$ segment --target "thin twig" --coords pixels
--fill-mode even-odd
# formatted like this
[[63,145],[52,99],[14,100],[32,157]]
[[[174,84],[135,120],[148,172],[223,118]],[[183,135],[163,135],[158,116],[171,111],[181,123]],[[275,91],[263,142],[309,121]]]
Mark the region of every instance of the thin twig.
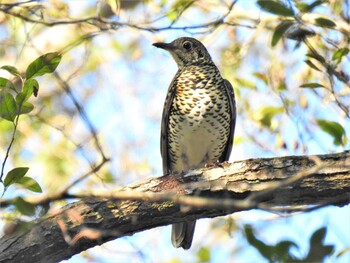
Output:
[[175,18],[175,19],[172,20],[170,26],[174,25],[181,17],[184,12],[195,2],[197,1],[195,0],[191,0],[193,1],[190,1],[180,10]]
[[97,173],[103,166],[105,164],[111,160],[107,158],[103,158],[101,162],[99,164],[94,167],[91,168],[93,169],[89,171],[84,174],[83,174],[62,188],[56,195],[59,196],[67,196],[66,193],[68,193],[69,189],[86,178],[92,174]]
[[60,73],[54,72],[54,74],[56,78],[60,84],[63,89],[71,99],[79,114],[88,128],[93,137],[95,145],[102,157],[102,160],[106,160],[108,159],[105,154],[102,147],[97,135],[97,131],[88,117],[83,107],[82,107],[73,93],[71,88],[67,82],[63,80],[59,74]]
[[[70,189],[75,185],[94,173],[96,173],[102,168],[105,163],[109,162],[109,159],[104,159],[97,165],[91,170],[83,174],[56,192],[52,194],[47,194],[39,197],[31,198],[25,198],[27,202],[35,206],[45,205],[50,203],[50,202],[76,198],[74,195],[68,194],[69,189]],[[14,204],[18,198],[14,197],[16,198],[4,199],[0,199],[0,207],[3,208],[10,205]]]
[[[21,13],[11,11],[0,7],[0,11],[2,11],[7,14],[17,17],[27,22],[33,23],[40,24],[51,27],[51,26],[71,24],[79,24],[86,23],[98,27],[103,30],[110,29],[114,30],[123,27],[129,27],[135,29],[147,31],[152,32],[156,32],[168,30],[182,30],[186,31],[189,30],[216,27],[220,25],[225,23],[224,21],[231,12],[234,6],[238,0],[234,0],[228,7],[228,11],[224,15],[219,18],[215,20],[210,22],[197,25],[189,26],[179,26],[175,27],[173,21],[167,26],[163,27],[151,27],[141,26],[138,24],[134,24],[116,21],[106,20],[100,17],[94,16],[81,19],[71,20],[50,21],[46,21],[42,19],[34,19],[21,14]],[[99,27],[104,24],[104,28]],[[105,28],[105,26],[109,26],[109,28]]]
[[[14,123],[13,121],[14,127],[10,143],[6,151],[6,154],[2,164],[0,179],[1,184],[3,182],[2,178],[3,178],[5,166],[8,158],[9,156],[10,151],[14,142],[15,136],[17,130],[19,118],[19,116],[18,114]],[[2,194],[2,196],[5,192],[5,188]]]

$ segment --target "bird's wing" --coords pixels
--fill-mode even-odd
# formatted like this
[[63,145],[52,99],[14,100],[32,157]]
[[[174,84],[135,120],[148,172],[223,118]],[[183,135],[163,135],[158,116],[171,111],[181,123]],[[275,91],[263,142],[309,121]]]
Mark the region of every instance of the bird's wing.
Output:
[[162,115],[161,126],[161,130],[160,147],[163,164],[163,174],[167,174],[171,170],[168,150],[169,149],[168,140],[168,135],[169,115],[171,110],[172,104],[176,90],[176,88],[174,84],[174,80],[176,79],[177,75],[176,73],[168,89],[167,95],[165,101]]
[[229,109],[232,120],[230,129],[229,136],[226,147],[222,155],[219,160],[221,162],[227,161],[229,159],[231,152],[233,144],[234,135],[236,120],[236,106],[234,90],[231,84],[228,80],[224,79],[225,90],[227,94],[229,102]]

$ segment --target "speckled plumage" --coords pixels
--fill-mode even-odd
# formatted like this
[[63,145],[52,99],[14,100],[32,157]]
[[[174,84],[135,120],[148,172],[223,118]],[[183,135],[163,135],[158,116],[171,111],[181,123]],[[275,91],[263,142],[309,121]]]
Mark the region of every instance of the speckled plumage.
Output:
[[[177,63],[179,68],[170,85],[164,106],[161,131],[161,151],[163,162],[163,173],[176,172],[182,172],[202,167],[207,163],[222,162],[228,160],[232,148],[236,114],[235,102],[233,89],[230,83],[222,77],[206,49],[198,40],[191,38],[179,38],[169,44],[155,42],[154,46],[168,50]],[[190,248],[192,241],[196,221],[173,224],[172,243],[176,247]]]

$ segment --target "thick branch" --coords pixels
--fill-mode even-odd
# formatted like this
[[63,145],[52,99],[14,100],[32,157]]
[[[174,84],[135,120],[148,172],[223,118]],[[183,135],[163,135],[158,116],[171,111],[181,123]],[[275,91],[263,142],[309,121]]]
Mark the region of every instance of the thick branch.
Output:
[[[287,210],[298,210],[302,206],[324,205],[329,204],[340,206],[349,204],[350,182],[350,150],[342,153],[325,155],[315,157],[301,156],[294,156],[266,159],[254,159],[243,161],[239,161],[223,167],[199,170],[193,171],[185,175],[172,175],[149,179],[145,182],[123,188],[111,194],[105,194],[104,197],[84,198],[77,202],[64,207],[58,212],[34,222],[27,230],[15,232],[0,239],[0,262],[54,262],[68,258],[82,251],[110,240],[129,235],[152,228],[186,220],[215,217],[253,208],[271,209],[278,207]],[[178,194],[196,194],[194,198]],[[222,205],[214,205],[219,200]],[[181,207],[178,203],[187,204]],[[191,210],[189,204],[193,205]]]

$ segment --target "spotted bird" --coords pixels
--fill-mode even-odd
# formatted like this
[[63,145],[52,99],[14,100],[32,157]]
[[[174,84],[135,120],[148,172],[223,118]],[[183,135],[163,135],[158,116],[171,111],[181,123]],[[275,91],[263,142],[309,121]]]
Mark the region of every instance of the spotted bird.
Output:
[[[234,91],[229,81],[223,78],[204,45],[194,38],[184,37],[177,39],[170,43],[153,43],[154,46],[168,51],[177,63],[178,69],[168,89],[163,111],[161,127],[161,152],[163,163],[163,174],[174,173],[179,173],[194,169],[201,168],[210,163],[223,162],[228,160],[232,149],[236,117],[236,109]],[[190,248],[192,243],[196,220],[172,224],[172,243],[174,247]]]

